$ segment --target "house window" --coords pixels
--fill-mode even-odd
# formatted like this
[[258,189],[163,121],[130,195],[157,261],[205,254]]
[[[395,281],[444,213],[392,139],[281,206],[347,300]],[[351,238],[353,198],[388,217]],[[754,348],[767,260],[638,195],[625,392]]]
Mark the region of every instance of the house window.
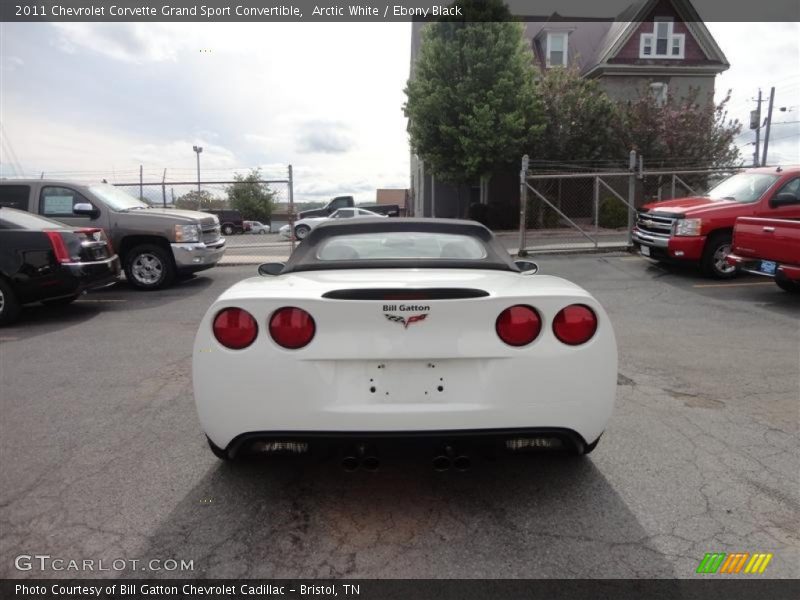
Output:
[[661,58],[684,59],[684,49],[685,35],[681,33],[674,33],[674,23],[671,18],[657,18],[653,25],[653,31],[648,33],[642,33],[640,37],[640,58]]
[[661,82],[650,83],[650,92],[652,96],[655,100],[658,106],[663,106],[666,104],[668,96],[668,84]]
[[568,34],[563,32],[549,32],[547,35],[547,54],[546,63],[547,67],[563,66],[567,66],[568,62]]

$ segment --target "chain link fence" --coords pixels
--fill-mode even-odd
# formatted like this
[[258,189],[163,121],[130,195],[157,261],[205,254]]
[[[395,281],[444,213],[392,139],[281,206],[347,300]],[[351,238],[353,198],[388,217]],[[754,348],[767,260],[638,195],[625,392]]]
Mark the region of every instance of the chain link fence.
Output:
[[205,181],[169,181],[165,174],[161,181],[144,180],[113,183],[118,188],[154,207],[173,208],[202,211],[232,209],[239,210],[243,220],[260,221],[273,226],[273,230],[292,219],[293,211],[293,190],[294,184],[291,166],[286,169],[286,176],[266,179],[225,179]]
[[571,172],[539,171],[531,169],[527,157],[523,158],[520,179],[519,253],[523,256],[531,252],[628,247],[632,241],[630,236],[636,210],[646,203],[703,194],[709,189],[740,169],[716,169],[646,170],[644,160],[632,152],[626,165],[603,171]]

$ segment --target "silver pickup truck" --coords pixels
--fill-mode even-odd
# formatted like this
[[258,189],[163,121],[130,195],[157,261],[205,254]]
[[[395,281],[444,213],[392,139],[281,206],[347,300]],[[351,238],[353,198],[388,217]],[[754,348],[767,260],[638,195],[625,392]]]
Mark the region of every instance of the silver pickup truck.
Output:
[[225,239],[221,237],[219,221],[216,216],[200,212],[175,209],[154,208],[109,184],[96,184],[84,185],[71,182],[47,180],[16,180],[0,180],[0,205],[28,211],[76,227],[84,226],[102,228],[110,239],[121,260],[128,281],[137,288],[147,290],[159,289],[170,285],[177,275],[209,269],[218,263],[225,251]]

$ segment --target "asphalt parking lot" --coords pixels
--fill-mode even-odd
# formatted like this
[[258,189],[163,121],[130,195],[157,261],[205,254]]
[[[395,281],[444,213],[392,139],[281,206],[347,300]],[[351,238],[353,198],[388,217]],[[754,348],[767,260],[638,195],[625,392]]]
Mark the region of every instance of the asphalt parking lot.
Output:
[[[434,473],[428,461],[405,459],[384,463],[378,472],[343,473],[337,461],[261,460],[224,465],[209,452],[195,416],[191,384],[191,351],[197,324],[214,297],[237,280],[255,273],[255,266],[221,266],[159,293],[135,292],[123,284],[85,297],[67,309],[31,307],[17,325],[0,330],[0,577],[58,577],[77,573],[18,571],[13,564],[20,554],[45,554],[66,559],[192,560],[193,571],[122,572],[141,576],[386,578],[465,577],[691,578],[706,552],[769,552],[775,554],[763,577],[800,577],[800,507],[798,423],[800,418],[800,302],[767,280],[748,278],[723,283],[706,280],[688,270],[666,270],[629,254],[540,256],[541,272],[564,276],[587,288],[604,304],[614,323],[620,352],[617,407],[596,452],[582,459],[557,456],[513,457],[491,463],[477,461],[469,472]],[[264,390],[268,395],[272,375],[265,369]],[[109,572],[83,572],[81,576],[109,576]]]

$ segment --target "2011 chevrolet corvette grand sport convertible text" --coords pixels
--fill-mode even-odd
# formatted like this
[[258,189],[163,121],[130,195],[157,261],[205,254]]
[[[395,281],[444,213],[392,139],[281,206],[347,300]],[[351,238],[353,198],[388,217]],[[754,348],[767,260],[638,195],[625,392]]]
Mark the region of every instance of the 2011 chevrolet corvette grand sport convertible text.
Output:
[[461,450],[471,444],[503,453],[557,448],[583,454],[592,451],[604,430],[614,403],[617,375],[617,350],[612,326],[603,308],[587,291],[561,278],[536,274],[536,264],[513,260],[490,231],[476,222],[429,219],[368,219],[321,224],[299,245],[286,264],[274,263],[260,266],[261,276],[238,282],[219,297],[204,316],[194,345],[194,390],[200,421],[215,455],[230,459],[246,452],[299,454],[334,446],[347,449],[342,466],[376,468],[379,448],[391,442],[430,446],[440,468],[466,466],[469,458]]

